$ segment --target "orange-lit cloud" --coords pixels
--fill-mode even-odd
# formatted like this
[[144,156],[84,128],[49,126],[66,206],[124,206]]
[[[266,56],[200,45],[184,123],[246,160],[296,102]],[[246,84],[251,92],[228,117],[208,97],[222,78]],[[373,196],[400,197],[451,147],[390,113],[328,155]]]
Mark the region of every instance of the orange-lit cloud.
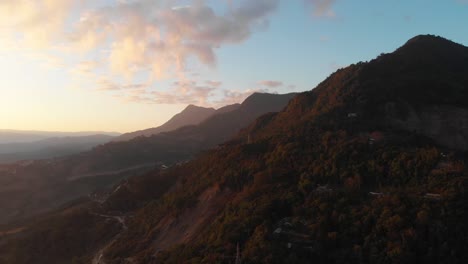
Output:
[[94,71],[99,65],[100,64],[96,61],[81,61],[73,67],[70,71],[71,74],[75,76],[82,77],[87,77],[92,76],[92,75]]
[[[140,83],[120,84],[106,77],[100,77],[96,82],[96,90],[101,91],[117,91],[128,92],[135,95],[135,91],[146,91],[146,89],[150,86],[147,84]],[[145,92],[138,92],[138,94],[145,94]]]
[[219,81],[215,81],[212,80],[204,82],[206,83],[206,85],[218,88],[218,87],[222,86],[223,83]]
[[[277,8],[279,0],[268,0],[220,2],[227,11],[217,11],[202,0],[194,0],[183,6],[177,5],[181,1],[172,0],[156,1],[152,0],[114,1],[100,1],[78,0],[1,0],[0,5],[0,50],[14,50],[19,53],[27,51],[37,52],[35,56],[44,56],[51,65],[66,68],[72,79],[83,79],[96,85],[95,90],[127,92],[126,86],[116,82],[123,79],[125,83],[145,83],[144,87],[140,85],[137,89],[147,91],[137,94],[145,101],[157,103],[205,103],[215,89],[219,89],[222,83],[217,81],[207,81],[203,84],[189,85],[181,85],[154,91],[159,79],[167,78],[186,79],[185,74],[190,66],[188,62],[195,62],[199,65],[215,67],[217,62],[217,50],[222,46],[242,43],[251,37],[256,31],[265,29],[268,24],[269,15]],[[144,75],[147,80],[140,80]]]
[[127,95],[121,98],[128,102],[144,103],[157,104],[189,104],[208,105],[210,104],[209,99],[213,94],[217,87],[213,87],[200,85],[193,81],[178,82],[180,81],[172,83],[174,84],[167,90],[157,90],[149,91],[145,89],[140,89],[140,85],[133,85],[121,88],[131,89]]
[[202,64],[212,66],[216,64],[216,49],[224,45],[240,43],[249,38],[257,25],[265,23],[269,14],[276,9],[278,0],[246,1],[232,11],[225,14],[218,14],[202,1],[193,1],[193,5],[181,6],[174,6],[171,1],[160,2],[140,0],[140,1],[123,2],[84,13],[74,27],[74,31],[70,35],[69,39],[75,47],[86,50],[98,48],[106,48],[110,50],[108,59],[110,70],[114,73],[129,76],[140,71],[150,71],[154,77],[159,78],[170,76],[176,71],[181,71],[185,69],[187,60],[191,57],[196,58]]
[[[0,23],[3,33],[1,36],[1,40],[9,44],[8,47],[19,45],[34,49],[43,49],[48,47],[63,36],[64,30],[63,26],[70,13],[73,8],[80,1],[66,0],[2,0],[0,3]],[[2,45],[4,49],[6,45]]]

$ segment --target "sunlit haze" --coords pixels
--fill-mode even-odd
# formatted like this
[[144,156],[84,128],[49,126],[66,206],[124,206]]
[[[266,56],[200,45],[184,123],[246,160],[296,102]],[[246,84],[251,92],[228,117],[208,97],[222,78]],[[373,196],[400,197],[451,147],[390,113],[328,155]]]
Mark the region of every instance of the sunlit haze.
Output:
[[213,107],[240,102],[253,92],[283,93],[309,90],[337,69],[358,61],[371,59],[383,52],[391,52],[413,36],[420,34],[440,35],[464,45],[468,45],[468,2],[463,0],[362,1],[324,0],[232,0],[192,1],[160,0],[1,0],[0,6],[0,129],[44,130],[53,131],[80,131],[91,130],[127,132],[157,126],[190,104]]

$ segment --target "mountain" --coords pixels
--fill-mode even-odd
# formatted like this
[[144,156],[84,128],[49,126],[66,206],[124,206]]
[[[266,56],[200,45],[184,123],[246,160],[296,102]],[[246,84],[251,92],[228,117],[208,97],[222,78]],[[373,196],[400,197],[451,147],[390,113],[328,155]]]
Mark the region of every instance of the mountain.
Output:
[[113,140],[116,141],[127,141],[140,136],[149,136],[157,134],[174,130],[184,126],[192,125],[196,125],[205,120],[213,115],[218,111],[212,108],[207,108],[191,105],[189,105],[181,112],[177,114],[168,121],[159,127],[142,130],[124,134]]
[[61,132],[39,131],[16,130],[6,129],[0,129],[0,144],[15,143],[24,143],[42,140],[49,138],[62,137],[79,137],[97,135],[118,136],[121,134],[114,132],[91,131],[79,132]]
[[[337,71],[311,91],[297,95],[282,111],[261,116],[224,144],[201,154],[187,163],[175,165],[167,169],[159,169],[122,181],[107,193],[84,198],[34,220],[4,227],[0,250],[0,260],[6,263],[98,263],[104,261],[108,263],[229,263],[242,259],[243,263],[380,263],[463,263],[468,257],[468,214],[466,152],[463,142],[463,127],[468,104],[465,97],[468,89],[468,48],[439,37],[419,35],[391,54],[385,54],[369,62],[355,64]],[[454,110],[447,125],[438,115],[447,114],[446,109]],[[457,145],[444,136],[455,132]]]
[[64,137],[51,138],[43,139],[38,141],[17,143],[10,143],[0,144],[0,163],[12,163],[21,160],[44,159],[70,155],[89,150],[98,145],[106,143],[112,140],[113,136],[103,135],[92,135],[90,136]]
[[255,93],[250,96],[239,106],[233,111],[229,111],[215,115],[196,126],[187,126],[171,132],[172,133],[164,133],[152,139],[160,142],[171,142],[183,145],[189,149],[193,149],[193,153],[197,153],[201,150],[208,149],[229,139],[235,135],[234,131],[237,132],[259,117],[264,114],[277,112],[283,109],[297,93],[282,94],[284,95],[261,93]]
[[[263,114],[280,111],[296,95],[293,93],[280,95],[276,94],[266,94],[254,93],[241,104],[235,107],[221,108],[219,114],[216,114],[197,125],[185,126],[169,132],[160,133],[149,137],[140,137],[124,142],[113,142],[97,147],[89,152],[71,157],[66,163],[70,165],[69,176],[78,179],[80,174],[86,174],[97,170],[117,170],[149,163],[154,164],[158,163],[171,164],[183,160],[189,159],[201,151],[215,146],[234,136],[238,131]],[[223,111],[231,108],[236,108],[231,111]]]
[[237,109],[242,105],[238,103],[234,104],[221,107],[217,109],[215,114],[220,114],[229,112],[233,111]]
[[165,165],[173,164],[191,159],[201,151],[206,150],[217,145],[230,138],[256,118],[262,114],[274,111],[280,111],[295,94],[276,95],[262,94],[254,94],[239,106],[230,106],[219,109],[219,113],[209,118],[198,125],[182,127],[174,131],[162,133],[148,137],[138,137],[129,141],[113,142],[97,146],[91,150],[74,155],[47,160],[27,162],[20,162],[12,166],[5,165],[3,172],[0,164],[0,198],[4,198],[0,203],[0,223],[5,223],[13,221],[52,209],[63,203],[98,190],[107,188],[129,176],[138,174]]
[[[337,120],[350,113],[355,113],[359,118],[379,127],[385,128],[399,129],[420,134],[432,139],[442,146],[462,150],[468,150],[467,138],[468,139],[466,103],[468,96],[467,84],[468,78],[466,66],[468,62],[468,53],[466,47],[439,37],[422,35],[409,40],[405,45],[390,54],[383,54],[376,59],[368,63],[359,63],[339,71],[322,83],[314,93],[310,93],[296,99],[297,105],[287,110],[299,115],[308,111],[309,114],[328,113],[333,120]],[[312,102],[313,109],[301,105],[303,101]]]

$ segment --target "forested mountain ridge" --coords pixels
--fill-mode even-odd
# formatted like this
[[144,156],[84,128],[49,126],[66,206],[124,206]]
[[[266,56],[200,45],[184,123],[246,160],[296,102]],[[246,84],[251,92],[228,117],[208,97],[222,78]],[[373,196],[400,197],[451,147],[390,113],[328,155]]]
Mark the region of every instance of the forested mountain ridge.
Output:
[[197,125],[187,126],[171,131],[147,137],[138,137],[128,141],[116,142],[110,142],[96,147],[91,150],[77,154],[48,160],[21,162],[11,166],[5,165],[5,170],[0,166],[0,209],[0,224],[17,221],[22,218],[45,212],[61,204],[94,191],[110,187],[123,179],[132,175],[136,175],[163,165],[170,165],[190,159],[199,152],[215,146],[230,138],[256,118],[265,113],[279,111],[283,109],[295,94],[258,94],[250,95],[243,104],[227,106],[217,110],[216,114]]
[[[88,263],[98,256],[107,263],[231,263],[239,254],[243,263],[443,263],[461,263],[468,258],[468,202],[465,192],[468,187],[465,152],[463,141],[466,131],[462,129],[464,115],[454,114],[450,123],[440,125],[441,118],[434,118],[436,108],[445,116],[447,109],[456,109],[457,114],[467,110],[468,72],[468,48],[435,36],[418,36],[393,53],[384,55],[367,63],[359,63],[337,71],[311,91],[297,95],[282,112],[262,116],[231,140],[185,164],[135,177],[121,183],[102,202],[82,201],[39,220],[20,236],[7,241],[0,254],[8,263],[58,263],[72,259],[77,263]],[[123,216],[124,223],[118,232],[114,220],[105,225],[95,215]],[[456,132],[456,141],[447,141],[447,136]],[[58,228],[44,224],[51,221],[57,223]],[[78,230],[63,227],[75,225],[82,227]],[[86,247],[90,240],[97,247]],[[65,210],[75,217],[64,216]],[[87,236],[79,236],[85,229]],[[433,128],[429,133],[425,126]]]
[[189,105],[181,112],[177,114],[165,123],[160,126],[156,127],[128,133],[124,134],[113,140],[116,141],[127,141],[140,136],[146,136],[146,137],[164,132],[172,131],[184,126],[192,125],[196,125],[210,117],[216,113],[216,110],[212,108],[207,108]]
[[293,130],[284,122],[299,123],[295,119],[303,120],[308,123],[317,117],[323,118],[326,114],[328,120],[336,126],[349,126],[350,121],[369,124],[375,128],[390,128],[419,133],[433,139],[441,145],[452,148],[467,150],[468,129],[467,129],[468,85],[468,49],[461,45],[438,37],[427,35],[422,35],[413,38],[404,45],[391,54],[383,54],[368,63],[361,62],[339,70],[332,75],[310,92],[304,93],[294,99],[284,111],[275,118],[277,124],[270,124],[271,128],[263,129],[263,133],[271,133],[277,127],[282,127],[287,130]]
[[219,113],[210,117],[196,125],[185,126],[172,131],[161,133],[147,137],[138,137],[129,141],[119,142],[112,142],[95,148],[92,151],[71,157],[69,162],[73,168],[72,175],[95,170],[103,170],[118,169],[150,162],[159,162],[169,164],[179,161],[188,159],[202,150],[206,150],[219,144],[235,135],[238,131],[263,114],[282,110],[295,95],[295,93],[281,94],[254,93],[250,96],[241,104],[233,109],[229,106],[230,111],[226,111],[221,108]]

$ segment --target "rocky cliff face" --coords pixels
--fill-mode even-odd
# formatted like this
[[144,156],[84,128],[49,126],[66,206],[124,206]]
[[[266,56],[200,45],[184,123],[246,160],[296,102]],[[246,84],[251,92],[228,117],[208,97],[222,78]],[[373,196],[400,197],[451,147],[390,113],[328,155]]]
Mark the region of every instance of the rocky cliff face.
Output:
[[446,105],[434,105],[422,107],[417,109],[408,105],[406,107],[406,114],[403,116],[398,114],[395,108],[395,104],[390,103],[386,105],[386,110],[389,122],[393,126],[400,129],[421,134],[432,139],[442,146],[465,151],[468,150],[468,109],[464,108]]

